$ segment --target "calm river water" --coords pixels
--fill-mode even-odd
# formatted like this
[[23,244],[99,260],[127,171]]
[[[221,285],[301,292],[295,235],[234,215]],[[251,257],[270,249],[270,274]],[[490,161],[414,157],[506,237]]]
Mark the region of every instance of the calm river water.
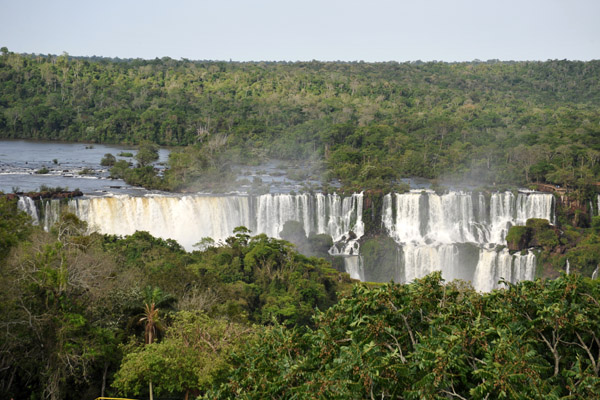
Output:
[[[117,155],[123,152],[137,153],[133,147],[77,143],[49,142],[14,140],[0,140],[0,191],[10,193],[16,190],[21,191],[36,191],[43,185],[49,187],[62,187],[71,190],[78,189],[87,194],[99,194],[104,192],[119,193],[131,193],[137,191],[121,180],[115,180],[108,178],[109,174],[108,168],[100,165],[101,159],[109,152],[119,159],[135,162],[132,157],[125,157]],[[159,164],[168,160],[169,149],[159,149]],[[50,171],[46,174],[34,173],[44,167]],[[84,175],[80,174],[85,168],[93,173]]]

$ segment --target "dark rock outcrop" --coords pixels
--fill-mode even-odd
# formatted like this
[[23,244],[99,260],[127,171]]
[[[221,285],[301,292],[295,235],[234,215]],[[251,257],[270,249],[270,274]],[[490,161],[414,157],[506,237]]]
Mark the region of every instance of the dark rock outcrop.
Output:
[[78,190],[74,191],[62,191],[54,192],[50,191],[38,192],[24,192],[12,193],[4,195],[7,199],[12,200],[18,199],[20,196],[24,196],[29,197],[33,200],[50,199],[65,199],[83,196],[82,192]]

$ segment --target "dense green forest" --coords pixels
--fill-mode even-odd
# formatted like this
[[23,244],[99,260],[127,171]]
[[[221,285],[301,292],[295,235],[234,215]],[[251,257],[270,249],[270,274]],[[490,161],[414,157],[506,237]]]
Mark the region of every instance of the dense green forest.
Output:
[[13,54],[5,48],[0,56],[0,137],[137,144],[144,141],[166,146],[188,146],[185,151],[173,153],[170,178],[158,184],[142,170],[132,179],[172,190],[180,190],[198,180],[223,179],[220,173],[233,163],[257,163],[270,158],[323,162],[323,180],[338,178],[347,186],[386,187],[401,177],[425,177],[485,184],[547,182],[567,187],[587,188],[600,179],[600,61],[488,62],[453,63],[275,62],[218,62],[163,59],[130,60]]
[[[58,399],[93,399],[101,395],[147,398],[150,388],[160,398],[254,399],[277,398],[392,398],[421,399],[474,398],[549,399],[596,398],[600,392],[600,282],[574,274],[517,284],[488,294],[475,293],[466,282],[443,283],[438,273],[405,285],[353,285],[347,275],[334,270],[326,259],[301,256],[285,241],[254,235],[241,226],[225,243],[216,244],[207,238],[197,244],[199,250],[186,254],[175,241],[154,238],[144,231],[125,238],[87,233],[85,224],[66,211],[50,233],[30,225],[30,217],[16,210],[16,201],[0,198],[0,392],[1,398]],[[600,231],[589,231],[589,241],[598,244]]]
[[481,295],[458,282],[443,285],[439,274],[433,274],[408,285],[387,284],[379,289],[356,286],[352,294],[324,313],[317,313],[315,328],[303,330],[269,327],[259,341],[247,343],[232,359],[234,371],[218,388],[209,391],[205,398],[231,398],[254,399],[277,398],[312,399],[321,398],[360,399],[544,399],[597,398],[600,391],[599,363],[600,281],[565,275],[554,281],[522,282],[507,289]]

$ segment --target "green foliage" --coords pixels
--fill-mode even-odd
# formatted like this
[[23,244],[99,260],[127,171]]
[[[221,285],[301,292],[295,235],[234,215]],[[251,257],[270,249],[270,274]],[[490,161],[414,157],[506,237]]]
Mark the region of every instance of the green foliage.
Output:
[[92,175],[96,172],[93,169],[89,168],[83,168],[80,172],[79,170],[79,175]]
[[117,160],[110,170],[110,177],[116,179],[122,179],[130,185],[144,187],[148,189],[164,189],[165,182],[158,176],[156,171],[153,166],[149,165],[145,166],[139,166],[135,168],[131,168],[131,164],[124,160]]
[[116,161],[116,157],[110,153],[108,153],[104,155],[104,156],[101,160],[100,165],[105,166],[109,166],[111,167],[115,165]]
[[66,187],[59,187],[61,186],[52,187],[44,185],[40,185],[39,189],[38,187],[38,192],[44,193],[44,192],[48,193],[53,194],[64,192],[68,192],[70,188]]
[[509,249],[513,251],[522,250],[528,248],[534,231],[532,227],[528,226],[511,226],[507,234],[506,238],[507,244]]
[[544,219],[539,219],[533,218],[526,221],[526,226],[532,230],[532,236],[530,244],[532,246],[537,246],[549,249],[553,248],[559,245],[559,240],[558,235],[554,228],[550,226],[549,222]]
[[222,146],[212,147],[208,148],[203,146],[187,146],[186,148],[172,151],[169,155],[168,168],[165,173],[164,180],[164,185],[170,190],[185,190],[189,191],[200,190],[210,190],[214,192],[218,192],[223,191],[231,187],[235,180],[235,176],[230,168],[233,161],[232,158],[239,158],[228,153],[223,150]]
[[[10,397],[82,398],[98,396],[104,382],[108,388],[107,395],[133,394],[143,396],[150,378],[157,393],[170,396],[201,395],[210,398],[387,398],[525,398],[556,397],[595,398],[600,390],[598,345],[600,283],[573,274],[550,281],[523,282],[488,294],[478,294],[460,281],[444,285],[438,273],[407,285],[390,284],[376,288],[354,287],[352,294],[338,302],[339,294],[349,292],[349,277],[334,271],[326,260],[303,257],[288,242],[255,235],[242,226],[224,243],[210,243],[201,251],[187,253],[174,241],[155,238],[143,231],[127,237],[88,235],[86,225],[67,212],[50,233],[30,226],[28,215],[16,212],[16,202],[0,199],[0,237],[5,245],[0,279],[0,341],[5,369],[0,370],[0,387]],[[562,263],[568,257],[573,268],[589,274],[599,263],[600,239],[593,229],[565,228],[564,236],[578,245],[566,248]],[[142,307],[153,303],[164,334],[141,348],[147,314]],[[370,239],[361,245],[366,256],[384,265],[391,241]],[[557,232],[544,220],[530,220],[526,226],[545,241],[547,232]],[[286,226],[288,234],[303,233],[299,226]],[[253,322],[267,327],[246,327]]]
[[226,376],[227,382],[207,393],[206,398],[378,398],[440,399],[453,398],[509,398],[520,399],[571,396],[577,398],[598,397],[600,385],[597,331],[600,327],[599,282],[571,275],[552,281],[522,282],[507,289],[482,295],[457,283],[444,285],[437,273],[407,285],[390,284],[373,289],[357,286],[351,296],[316,317],[316,327],[304,333],[275,326],[260,336],[260,341],[247,343],[233,358],[235,370]]
[[[0,235],[3,259],[0,265],[0,324],[6,328],[0,331],[0,342],[5,368],[0,371],[0,389],[10,397],[81,398],[99,396],[102,386],[109,388],[116,378],[115,387],[128,392],[144,391],[150,376],[157,393],[182,393],[188,390],[194,395],[211,385],[229,364],[229,353],[239,345],[250,331],[242,325],[255,322],[265,324],[281,323],[290,326],[308,326],[316,309],[326,309],[337,301],[338,293],[347,291],[350,284],[348,277],[335,271],[324,259],[307,258],[297,253],[288,242],[268,238],[263,235],[252,237],[248,229],[239,226],[226,242],[208,246],[202,251],[186,253],[176,241],[155,238],[143,231],[124,238],[113,236],[87,235],[87,226],[73,214],[65,213],[49,233],[31,225],[27,214],[16,212],[16,202],[1,198],[0,203]],[[142,344],[145,336],[149,344],[146,349],[121,344],[129,342]],[[115,389],[107,389],[107,395],[116,395]],[[121,373],[112,378],[122,363]]]
[[227,356],[249,335],[250,330],[240,325],[221,319],[213,319],[201,313],[181,311],[177,314],[164,339],[160,342],[137,348],[126,355],[116,375],[113,385],[121,393],[137,396],[145,391],[147,383],[151,380],[157,395],[164,393],[182,393],[191,392],[198,393],[208,387],[212,382],[216,373],[227,368]]
[[64,398],[69,390],[79,392],[90,386],[90,381],[97,367],[114,358],[116,346],[114,320],[105,311],[116,303],[107,293],[117,285],[110,278],[115,266],[111,258],[102,253],[93,237],[87,236],[82,240],[81,231],[82,225],[75,217],[66,215],[57,225],[55,232],[50,234],[38,232],[20,240],[19,244],[7,259],[2,262],[0,278],[0,323],[6,327],[0,334],[0,341],[4,355],[3,362],[7,367],[0,374],[0,380],[3,394],[9,397],[21,398],[25,397],[59,399]]
[[17,210],[17,202],[9,200],[5,197],[0,197],[0,263],[7,256],[10,249],[18,244],[28,237],[32,229],[31,222],[31,218],[25,213]]
[[591,227],[595,233],[600,233],[600,216],[594,216],[596,217],[592,217]]
[[[147,141],[161,145],[198,147],[210,167],[189,164],[190,174],[180,169],[167,186],[195,185],[194,180],[179,180],[184,175],[218,174],[219,166],[233,162],[255,163],[268,158],[323,159],[328,167],[327,177],[341,179],[347,186],[390,187],[401,177],[414,176],[469,180],[487,184],[547,182],[571,188],[592,188],[600,173],[598,132],[600,93],[598,80],[600,61],[572,61],[460,63],[345,63],[341,62],[249,63],[161,60],[116,60],[62,56],[34,56],[7,53],[0,58],[1,134],[3,138],[51,139],[130,144]],[[141,166],[151,161],[143,156]]]
[[124,160],[119,160],[114,163],[114,164],[110,170],[111,177],[117,179],[122,179],[126,176],[128,172],[130,167],[130,163]]
[[158,160],[159,159],[158,150],[158,146],[151,142],[147,141],[143,141],[139,146],[138,150],[135,156],[136,161],[138,162],[141,167],[145,167]]
[[565,258],[568,259],[574,270],[579,271],[587,276],[591,276],[592,272],[600,265],[600,236],[594,233],[583,238],[573,247],[566,251]]
[[[124,171],[123,179],[130,185],[144,187],[148,189],[163,189],[163,184],[162,180],[158,177],[156,171],[151,165],[146,166],[128,169]],[[112,174],[112,168],[111,171]]]

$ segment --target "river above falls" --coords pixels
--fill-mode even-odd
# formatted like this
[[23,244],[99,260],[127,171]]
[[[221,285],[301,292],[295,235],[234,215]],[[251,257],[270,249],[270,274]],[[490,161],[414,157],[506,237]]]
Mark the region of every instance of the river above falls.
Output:
[[[38,141],[10,140],[0,140],[0,191],[7,193],[15,191],[38,191],[42,186],[51,187],[59,187],[71,190],[78,189],[87,194],[100,194],[106,192],[121,194],[136,194],[141,189],[131,187],[122,180],[109,178],[109,168],[99,164],[106,153],[112,153],[118,160],[135,161],[132,156],[137,152],[133,147],[110,145]],[[169,149],[159,149],[158,167],[168,160]],[[35,173],[47,168],[47,173],[43,174]]]
[[[59,187],[68,190],[79,190],[88,195],[123,194],[138,196],[156,192],[129,185],[120,179],[110,179],[110,167],[100,165],[102,158],[108,153],[114,155],[117,160],[124,160],[135,164],[136,147],[129,146],[43,141],[15,140],[0,140],[0,191],[6,193],[39,191],[42,187],[51,188]],[[286,193],[314,191],[322,191],[323,183],[320,179],[323,165],[318,161],[300,161],[268,160],[256,165],[236,165],[232,167],[237,178],[231,182],[229,193],[245,194]],[[401,179],[413,189],[425,189],[431,186],[428,180],[417,178]],[[164,169],[171,151],[162,147],[159,151],[159,160],[154,164],[157,169]],[[340,186],[340,181],[330,181],[327,186],[335,188]],[[48,170],[41,175],[41,170]]]
[[[144,195],[150,192],[142,188],[130,186],[121,179],[110,179],[110,168],[99,164],[107,152],[114,155],[117,160],[124,160],[135,164],[134,157],[137,151],[135,147],[128,146],[42,141],[12,140],[0,140],[0,191],[5,193],[38,191],[41,187],[54,188],[58,187],[68,190],[78,189],[89,195],[115,194]],[[321,188],[319,162],[295,162],[279,160],[269,160],[256,165],[236,165],[232,167],[237,178],[231,182],[229,192],[238,193],[287,193]],[[156,168],[163,169],[167,163],[170,150],[162,148],[159,152],[159,160],[154,164]],[[334,182],[329,185],[337,188],[340,183]]]

